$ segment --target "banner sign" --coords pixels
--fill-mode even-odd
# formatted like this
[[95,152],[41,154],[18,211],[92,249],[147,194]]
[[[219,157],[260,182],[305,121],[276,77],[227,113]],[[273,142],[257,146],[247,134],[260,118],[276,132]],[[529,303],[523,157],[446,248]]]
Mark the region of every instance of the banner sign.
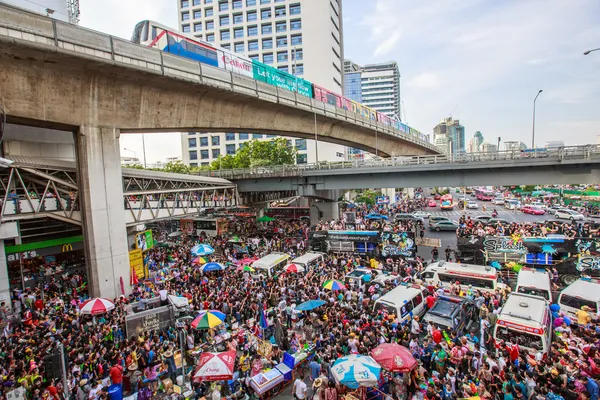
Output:
[[84,247],[83,241],[77,241],[79,242],[65,243],[60,245],[49,247],[34,249],[16,253],[7,253],[6,257],[8,262],[17,261],[20,259],[25,260],[32,259],[38,257],[43,257],[47,256],[60,254],[78,250],[82,250]]
[[163,306],[133,314],[127,315],[125,318],[126,333],[127,337],[136,336],[143,332],[157,331],[174,325],[172,309],[170,306]]
[[180,231],[188,235],[192,235],[194,232],[194,220],[190,219],[181,219],[180,222]]
[[596,256],[582,256],[584,257],[579,257],[576,264],[576,269],[579,271],[585,271],[590,270],[594,271],[596,270],[600,270],[600,257]]
[[509,253],[513,253],[524,254],[528,251],[522,240],[511,237],[502,237],[486,236],[483,242],[483,246],[484,250],[491,252],[498,253],[502,252]]
[[135,237],[136,248],[145,251],[152,249],[154,245],[152,232],[151,230],[147,230],[136,234]]
[[129,258],[130,268],[135,272],[138,279],[146,278],[145,270],[144,265],[144,261],[141,249],[137,249],[129,252]]
[[389,196],[377,196],[376,199],[376,203],[379,204],[388,204],[390,203],[390,199]]
[[[337,241],[360,242],[367,242],[378,243],[380,240],[380,235],[378,231],[327,231],[326,240],[331,241]],[[315,231],[314,239],[316,235],[317,236]]]
[[416,254],[415,238],[412,232],[393,233],[383,232],[381,235],[381,241],[383,245],[381,253],[381,256],[386,257],[402,256],[407,257],[414,257]]

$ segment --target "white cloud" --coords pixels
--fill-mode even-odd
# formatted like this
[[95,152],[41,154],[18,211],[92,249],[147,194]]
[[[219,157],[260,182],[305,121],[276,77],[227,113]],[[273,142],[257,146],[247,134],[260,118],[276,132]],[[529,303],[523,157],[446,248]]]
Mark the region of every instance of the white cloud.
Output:
[[434,73],[428,72],[424,72],[411,79],[407,84],[408,87],[413,87],[419,89],[425,89],[438,88],[441,84],[441,80],[439,76]]

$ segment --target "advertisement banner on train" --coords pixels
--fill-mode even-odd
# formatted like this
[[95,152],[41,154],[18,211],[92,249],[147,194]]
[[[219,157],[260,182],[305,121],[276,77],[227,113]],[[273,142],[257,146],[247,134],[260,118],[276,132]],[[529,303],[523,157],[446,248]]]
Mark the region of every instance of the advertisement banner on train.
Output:
[[383,232],[381,235],[381,241],[382,245],[381,256],[384,257],[415,257],[417,248],[416,246],[414,233],[410,232],[391,233]]
[[518,253],[522,254],[529,253],[539,253],[552,255],[565,254],[577,255],[578,254],[596,254],[600,253],[600,241],[590,238],[571,238],[558,236],[540,237],[522,237],[518,235],[511,236],[490,236],[480,237],[476,236],[464,237],[458,237],[457,241],[459,248],[468,249],[477,249],[492,252],[497,252]]
[[222,68],[238,74],[253,78],[254,76],[252,65],[252,61],[248,59],[224,52],[219,50],[218,52],[218,66]]
[[294,92],[307,97],[313,97],[312,87],[310,82],[278,70],[269,66],[255,61],[252,65],[253,78],[255,79],[280,88]]

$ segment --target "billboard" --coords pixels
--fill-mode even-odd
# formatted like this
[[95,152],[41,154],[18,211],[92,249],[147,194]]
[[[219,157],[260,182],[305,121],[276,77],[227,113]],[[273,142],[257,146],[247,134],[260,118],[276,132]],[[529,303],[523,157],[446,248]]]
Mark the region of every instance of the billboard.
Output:
[[152,249],[154,245],[152,231],[150,230],[146,230],[135,235],[135,240],[136,248],[141,250],[142,251],[146,251]]
[[254,77],[253,69],[251,60],[247,58],[243,58],[235,55],[218,50],[217,52],[218,56],[218,66],[229,71],[252,78]]
[[376,203],[379,204],[388,204],[390,203],[390,199],[389,196],[377,196],[376,199]]
[[296,92],[301,95],[312,98],[313,96],[313,92],[311,83],[303,79],[261,63],[256,61],[252,61],[253,77],[254,79],[289,91]]
[[190,219],[181,219],[180,222],[180,228],[181,232],[188,235],[192,235],[194,232],[194,220]]
[[163,306],[125,316],[126,337],[136,336],[143,332],[155,331],[175,325],[174,324],[174,316],[171,306]]
[[131,270],[135,272],[138,279],[142,279],[146,277],[143,258],[141,249],[137,249],[129,252],[129,261]]

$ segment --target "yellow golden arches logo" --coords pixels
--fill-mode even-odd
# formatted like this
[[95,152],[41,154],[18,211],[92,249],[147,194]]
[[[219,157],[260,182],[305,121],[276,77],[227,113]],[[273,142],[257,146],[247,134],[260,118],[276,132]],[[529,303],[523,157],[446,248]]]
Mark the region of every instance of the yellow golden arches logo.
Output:
[[62,252],[66,252],[73,251],[73,247],[72,244],[68,243],[70,244],[64,244],[62,247]]

